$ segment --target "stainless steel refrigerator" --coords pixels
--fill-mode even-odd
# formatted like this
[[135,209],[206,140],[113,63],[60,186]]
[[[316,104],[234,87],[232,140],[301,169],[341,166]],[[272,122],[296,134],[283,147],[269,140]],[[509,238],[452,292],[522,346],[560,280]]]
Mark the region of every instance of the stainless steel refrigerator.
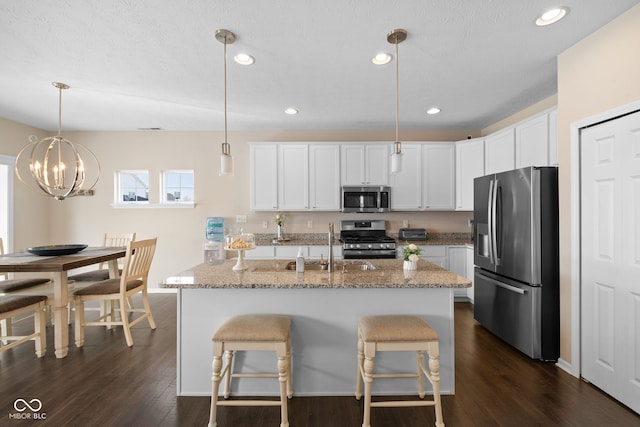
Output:
[[474,317],[479,323],[501,338],[532,358],[544,360],[557,360],[559,356],[559,257],[558,216],[558,188],[557,167],[528,167],[482,177],[474,179],[474,234],[475,238]]

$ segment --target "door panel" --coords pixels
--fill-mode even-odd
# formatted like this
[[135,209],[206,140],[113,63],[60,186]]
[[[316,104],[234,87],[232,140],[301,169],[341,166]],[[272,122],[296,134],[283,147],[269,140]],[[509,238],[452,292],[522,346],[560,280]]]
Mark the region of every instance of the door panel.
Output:
[[640,213],[640,111],[632,114],[582,130],[581,137],[581,297],[581,355],[582,376],[640,414],[640,269],[640,234],[638,220]]

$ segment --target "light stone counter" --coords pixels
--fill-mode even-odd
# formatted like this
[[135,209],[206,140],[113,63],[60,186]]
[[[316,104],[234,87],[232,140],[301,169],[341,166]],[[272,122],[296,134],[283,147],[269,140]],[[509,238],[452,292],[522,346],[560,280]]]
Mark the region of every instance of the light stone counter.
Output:
[[[176,391],[179,396],[211,396],[212,335],[225,319],[234,315],[254,313],[270,313],[291,316],[292,356],[294,396],[354,395],[357,368],[357,322],[360,315],[409,314],[422,316],[439,334],[442,394],[455,393],[453,293],[455,288],[471,286],[469,281],[421,259],[417,271],[404,273],[401,259],[391,260],[365,260],[375,266],[375,270],[341,272],[339,264],[355,260],[339,260],[335,273],[308,270],[301,274],[284,269],[289,260],[246,260],[250,268],[242,273],[231,270],[236,260],[226,260],[223,264],[212,266],[203,264],[165,279],[161,287],[178,289],[178,342]],[[376,357],[376,368],[383,372],[407,372],[415,367],[415,353],[385,352]],[[277,381],[242,378],[233,382],[232,393],[243,395],[276,396],[278,391]],[[273,355],[267,352],[246,352],[236,359],[236,366],[259,372],[273,371],[275,364]],[[416,393],[415,378],[375,382],[373,393],[380,395],[403,395]]]
[[429,288],[433,287],[448,288],[464,288],[472,286],[470,281],[424,260],[418,261],[418,271],[402,271],[403,261],[399,259],[365,260],[376,269],[364,271],[353,270],[343,271],[342,264],[362,263],[364,260],[338,260],[335,264],[335,270],[332,274],[326,271],[308,270],[303,273],[298,273],[286,269],[287,264],[295,260],[247,260],[248,269],[241,272],[232,271],[235,261],[230,259],[219,265],[210,265],[202,264],[168,278],[159,285],[165,288],[328,288]]

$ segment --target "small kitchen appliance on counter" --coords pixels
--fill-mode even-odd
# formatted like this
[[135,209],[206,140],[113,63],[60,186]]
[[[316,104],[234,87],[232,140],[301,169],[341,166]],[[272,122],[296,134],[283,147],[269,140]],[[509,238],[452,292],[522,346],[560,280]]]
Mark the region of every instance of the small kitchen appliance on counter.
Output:
[[343,258],[348,259],[391,259],[396,258],[396,244],[395,239],[386,235],[385,220],[341,220],[340,240],[343,244]]
[[398,238],[399,240],[408,241],[423,241],[427,240],[427,231],[423,228],[399,228]]

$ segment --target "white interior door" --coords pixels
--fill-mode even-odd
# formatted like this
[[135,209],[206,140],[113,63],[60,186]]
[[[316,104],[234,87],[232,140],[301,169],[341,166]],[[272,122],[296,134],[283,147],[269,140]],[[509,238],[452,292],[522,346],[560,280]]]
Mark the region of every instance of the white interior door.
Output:
[[640,111],[632,114],[585,129],[581,132],[581,258],[581,336],[582,376],[640,414]]

